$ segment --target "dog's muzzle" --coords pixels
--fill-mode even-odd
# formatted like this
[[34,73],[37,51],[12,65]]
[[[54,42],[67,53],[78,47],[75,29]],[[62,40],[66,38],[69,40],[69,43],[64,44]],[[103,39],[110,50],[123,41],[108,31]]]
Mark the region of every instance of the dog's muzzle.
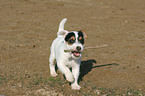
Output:
[[70,52],[76,57],[80,57],[81,53],[80,51],[68,50],[64,50],[64,52]]
[[81,55],[81,49],[82,49],[79,45],[78,47],[77,45],[76,50],[64,50],[64,52],[71,52],[72,53],[74,57],[80,57]]
[[72,54],[76,57],[80,57],[81,53],[82,52],[76,51],[72,51]]

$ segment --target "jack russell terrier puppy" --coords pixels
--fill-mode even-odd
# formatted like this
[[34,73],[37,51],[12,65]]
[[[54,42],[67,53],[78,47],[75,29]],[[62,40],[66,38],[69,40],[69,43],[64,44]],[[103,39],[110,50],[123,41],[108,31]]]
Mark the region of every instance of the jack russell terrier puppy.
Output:
[[[80,31],[70,31],[64,30],[64,24],[66,23],[67,19],[65,18],[60,22],[59,27],[59,29],[57,35],[57,37],[52,43],[50,51],[51,50],[49,61],[50,71],[51,76],[56,77],[57,75],[56,71],[55,70],[55,65],[57,62],[57,66],[60,71],[65,75],[67,81],[71,82],[71,88],[77,90],[79,90],[81,88],[78,84],[78,80],[80,71],[81,55],[82,50],[83,52],[84,39],[86,36],[86,34],[84,32]],[[70,69],[71,67],[72,71]]]

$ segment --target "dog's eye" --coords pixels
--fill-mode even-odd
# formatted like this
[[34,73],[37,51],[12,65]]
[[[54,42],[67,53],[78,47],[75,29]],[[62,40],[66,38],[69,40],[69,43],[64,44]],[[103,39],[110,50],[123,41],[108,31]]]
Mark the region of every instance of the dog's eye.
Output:
[[70,44],[72,44],[76,41],[72,39],[71,39],[67,42]]
[[84,39],[81,37],[79,37],[78,40],[81,44],[84,44]]
[[79,40],[83,39],[81,38],[83,37],[79,37]]

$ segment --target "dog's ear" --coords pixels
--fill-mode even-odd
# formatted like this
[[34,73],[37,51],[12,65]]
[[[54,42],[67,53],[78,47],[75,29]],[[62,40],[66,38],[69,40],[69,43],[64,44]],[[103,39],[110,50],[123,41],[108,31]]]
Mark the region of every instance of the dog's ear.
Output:
[[87,38],[88,37],[85,31],[80,30],[81,33],[82,31],[84,38]]
[[60,31],[56,34],[59,36],[64,36],[69,32],[65,30],[61,31]]

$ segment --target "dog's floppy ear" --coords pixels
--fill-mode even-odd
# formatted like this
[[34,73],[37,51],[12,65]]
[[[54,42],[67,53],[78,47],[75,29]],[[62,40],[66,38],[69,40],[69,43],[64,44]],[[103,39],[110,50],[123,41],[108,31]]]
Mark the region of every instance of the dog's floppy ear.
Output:
[[85,32],[85,31],[80,30],[81,33],[82,31],[84,38],[87,38],[88,37],[86,33]]
[[56,34],[59,36],[64,36],[69,32],[65,30],[61,31],[60,31]]

